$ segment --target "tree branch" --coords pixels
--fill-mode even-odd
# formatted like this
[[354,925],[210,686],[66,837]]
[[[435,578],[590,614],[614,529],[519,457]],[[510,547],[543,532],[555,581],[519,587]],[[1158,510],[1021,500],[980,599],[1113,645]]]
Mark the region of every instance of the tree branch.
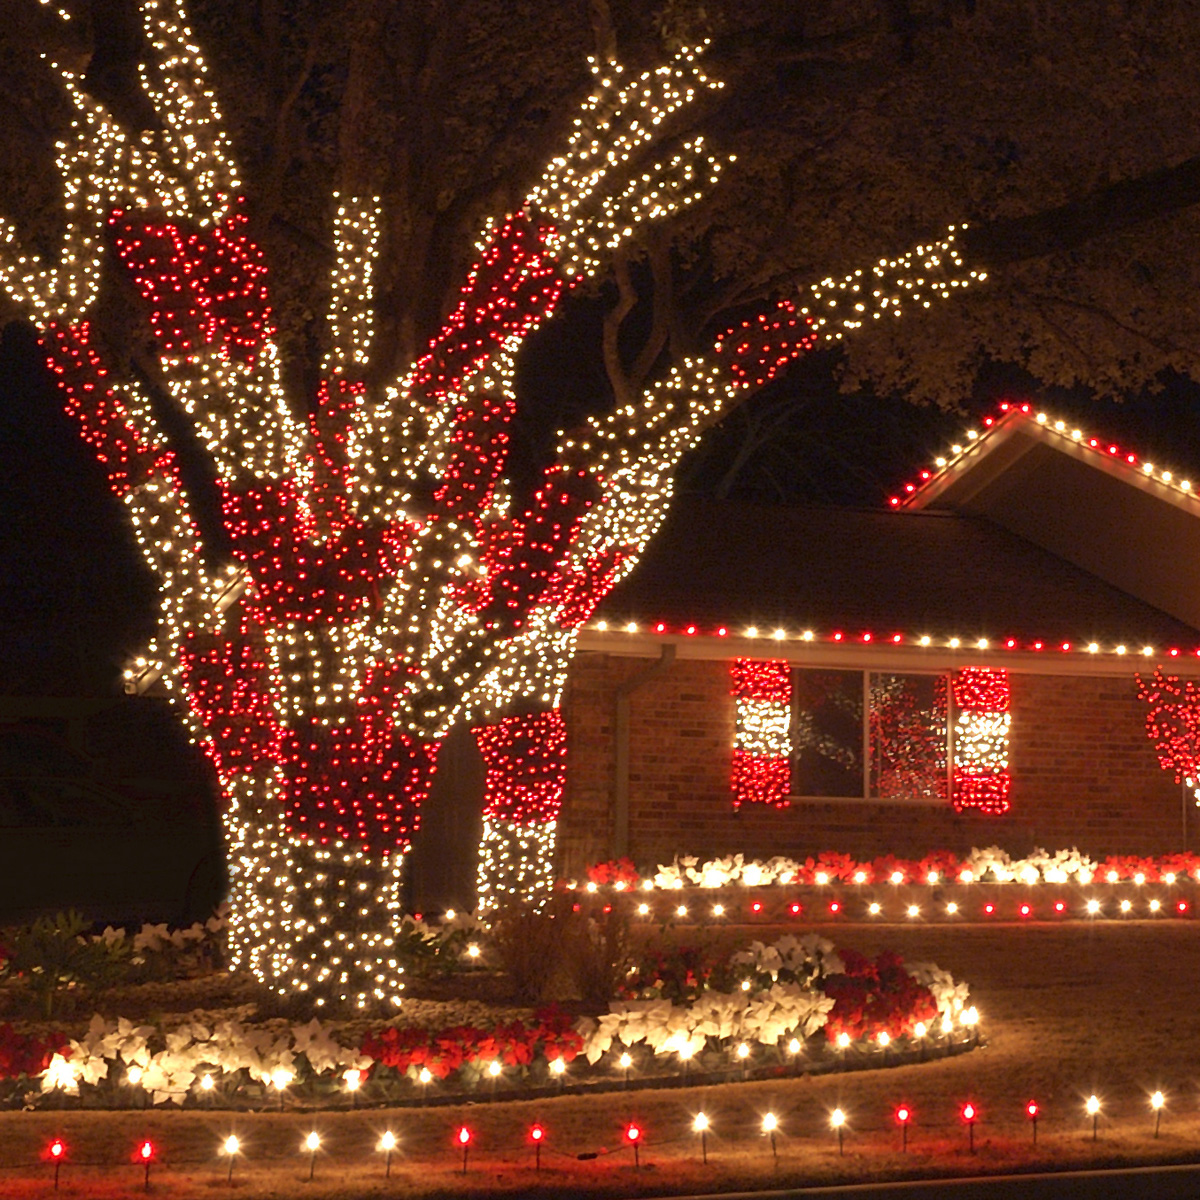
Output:
[[633,402],[634,390],[631,379],[626,373],[621,362],[619,350],[619,336],[622,323],[636,303],[637,295],[630,276],[627,251],[623,246],[613,256],[613,271],[618,290],[618,302],[605,314],[602,339],[603,359],[607,375],[618,406],[623,406]]

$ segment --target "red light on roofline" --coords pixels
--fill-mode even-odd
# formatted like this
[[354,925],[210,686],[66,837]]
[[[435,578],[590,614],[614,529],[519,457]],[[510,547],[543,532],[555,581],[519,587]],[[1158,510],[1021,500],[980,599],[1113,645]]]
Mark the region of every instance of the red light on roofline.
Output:
[[899,506],[900,502],[899,498],[895,497],[890,497],[889,500],[890,505],[895,506]]
[[1179,656],[1179,652],[1178,648],[1171,648],[1169,651],[1170,656],[1175,657]]
[[1067,642],[1063,642],[1060,649],[1064,652],[1070,651],[1071,647],[1071,643]]
[[985,417],[983,421],[984,425],[989,427],[994,424],[994,419],[990,417]]
[[696,627],[693,625],[688,625],[685,630],[685,634],[690,635],[695,635],[696,631]]
[[869,632],[864,632],[862,635],[862,641],[865,643],[869,643],[872,639],[872,634]]
[[895,644],[899,644],[902,640],[902,635],[898,633],[893,635],[892,636],[891,641]]
[[1043,643],[1039,641],[1033,643],[1033,648],[1038,651],[1043,650]]
[[1118,455],[1119,451],[1118,447],[1114,445],[1109,445],[1108,451],[1110,455]]
[[727,636],[727,627],[722,626],[717,629],[717,636],[722,637]]
[[1016,644],[1015,639],[1010,638],[1007,639],[1005,644],[1007,648],[1011,649],[1015,648]]
[[656,632],[661,633],[665,632],[666,628],[665,624],[659,622],[655,627]]

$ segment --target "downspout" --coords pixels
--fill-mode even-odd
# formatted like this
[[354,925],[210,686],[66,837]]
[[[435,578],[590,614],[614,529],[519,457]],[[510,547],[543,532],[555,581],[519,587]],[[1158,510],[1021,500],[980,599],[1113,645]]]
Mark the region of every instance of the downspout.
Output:
[[614,797],[612,845],[612,857],[622,857],[629,852],[629,803],[631,694],[642,686],[663,674],[674,661],[676,649],[674,643],[662,644],[659,660],[621,683],[616,690]]

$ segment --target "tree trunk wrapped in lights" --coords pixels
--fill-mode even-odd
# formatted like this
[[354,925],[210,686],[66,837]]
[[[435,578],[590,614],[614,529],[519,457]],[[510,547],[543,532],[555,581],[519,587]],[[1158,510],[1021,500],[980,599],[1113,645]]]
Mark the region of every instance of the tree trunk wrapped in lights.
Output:
[[[159,633],[128,676],[133,691],[157,677],[176,697],[221,782],[231,884],[232,959],[277,989],[365,1006],[398,1002],[402,984],[392,945],[402,866],[436,767],[439,742],[455,722],[471,723],[488,769],[479,890],[488,905],[549,883],[567,745],[558,703],[579,627],[636,559],[665,516],[678,460],[725,410],[815,344],[970,280],[949,240],[812,290],[810,309],[787,300],[718,338],[709,357],[680,360],[641,395],[561,438],[531,497],[523,502],[506,479],[516,351],[576,280],[590,276],[637,228],[696,200],[720,172],[699,137],[657,150],[672,115],[712,87],[692,50],[634,78],[612,63],[600,70],[568,141],[515,214],[485,226],[457,306],[423,357],[391,388],[367,388],[373,273],[380,245],[377,203],[333,196],[336,262],[327,317],[331,341],[311,419],[283,387],[263,254],[249,234],[237,172],[181,0],[140,0],[153,57],[140,81],[160,120],[152,133],[131,133],[65,69],[58,70],[78,117],[58,156],[68,219],[56,264],[42,264],[8,223],[0,224],[0,283],[34,320],[70,412],[127,509],[138,541],[160,585]],[[190,508],[177,461],[144,388],[96,349],[90,319],[109,250],[148,306],[162,376],[215,472],[232,564],[218,568]]]

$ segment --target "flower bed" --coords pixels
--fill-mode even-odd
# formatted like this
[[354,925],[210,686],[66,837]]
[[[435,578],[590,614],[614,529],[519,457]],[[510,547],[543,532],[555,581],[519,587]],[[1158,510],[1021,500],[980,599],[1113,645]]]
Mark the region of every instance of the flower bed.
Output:
[[764,861],[746,859],[741,854],[701,862],[697,856],[680,856],[670,865],[659,865],[653,875],[640,876],[631,860],[622,859],[596,864],[587,869],[587,882],[567,881],[567,888],[582,887],[591,893],[608,886],[617,891],[661,889],[786,886],[826,886],[838,883],[860,885],[883,884],[1010,883],[1090,884],[1094,882],[1178,883],[1188,879],[1200,882],[1200,854],[1184,852],[1157,857],[1118,855],[1095,861],[1073,848],[1050,853],[1040,849],[1023,858],[1014,859],[999,847],[975,848],[964,859],[942,849],[917,860],[888,855],[864,862],[834,851],[800,860],[780,855]]
[[0,1097],[13,1106],[145,1107],[160,1104],[242,1107],[430,1103],[469,1096],[591,1089],[629,1082],[631,1070],[640,1083],[669,1083],[705,1074],[720,1078],[871,1065],[965,1048],[977,1038],[975,1011],[967,1006],[967,988],[930,964],[905,965],[892,953],[869,959],[814,936],[753,943],[721,964],[721,988],[702,983],[681,990],[663,976],[647,970],[632,975],[627,995],[598,1017],[575,1019],[558,1007],[539,1009],[530,1016],[487,1025],[420,1028],[312,1021],[305,1024],[210,1017],[200,1013],[173,1025],[94,1018],[82,1038],[0,1027]]

